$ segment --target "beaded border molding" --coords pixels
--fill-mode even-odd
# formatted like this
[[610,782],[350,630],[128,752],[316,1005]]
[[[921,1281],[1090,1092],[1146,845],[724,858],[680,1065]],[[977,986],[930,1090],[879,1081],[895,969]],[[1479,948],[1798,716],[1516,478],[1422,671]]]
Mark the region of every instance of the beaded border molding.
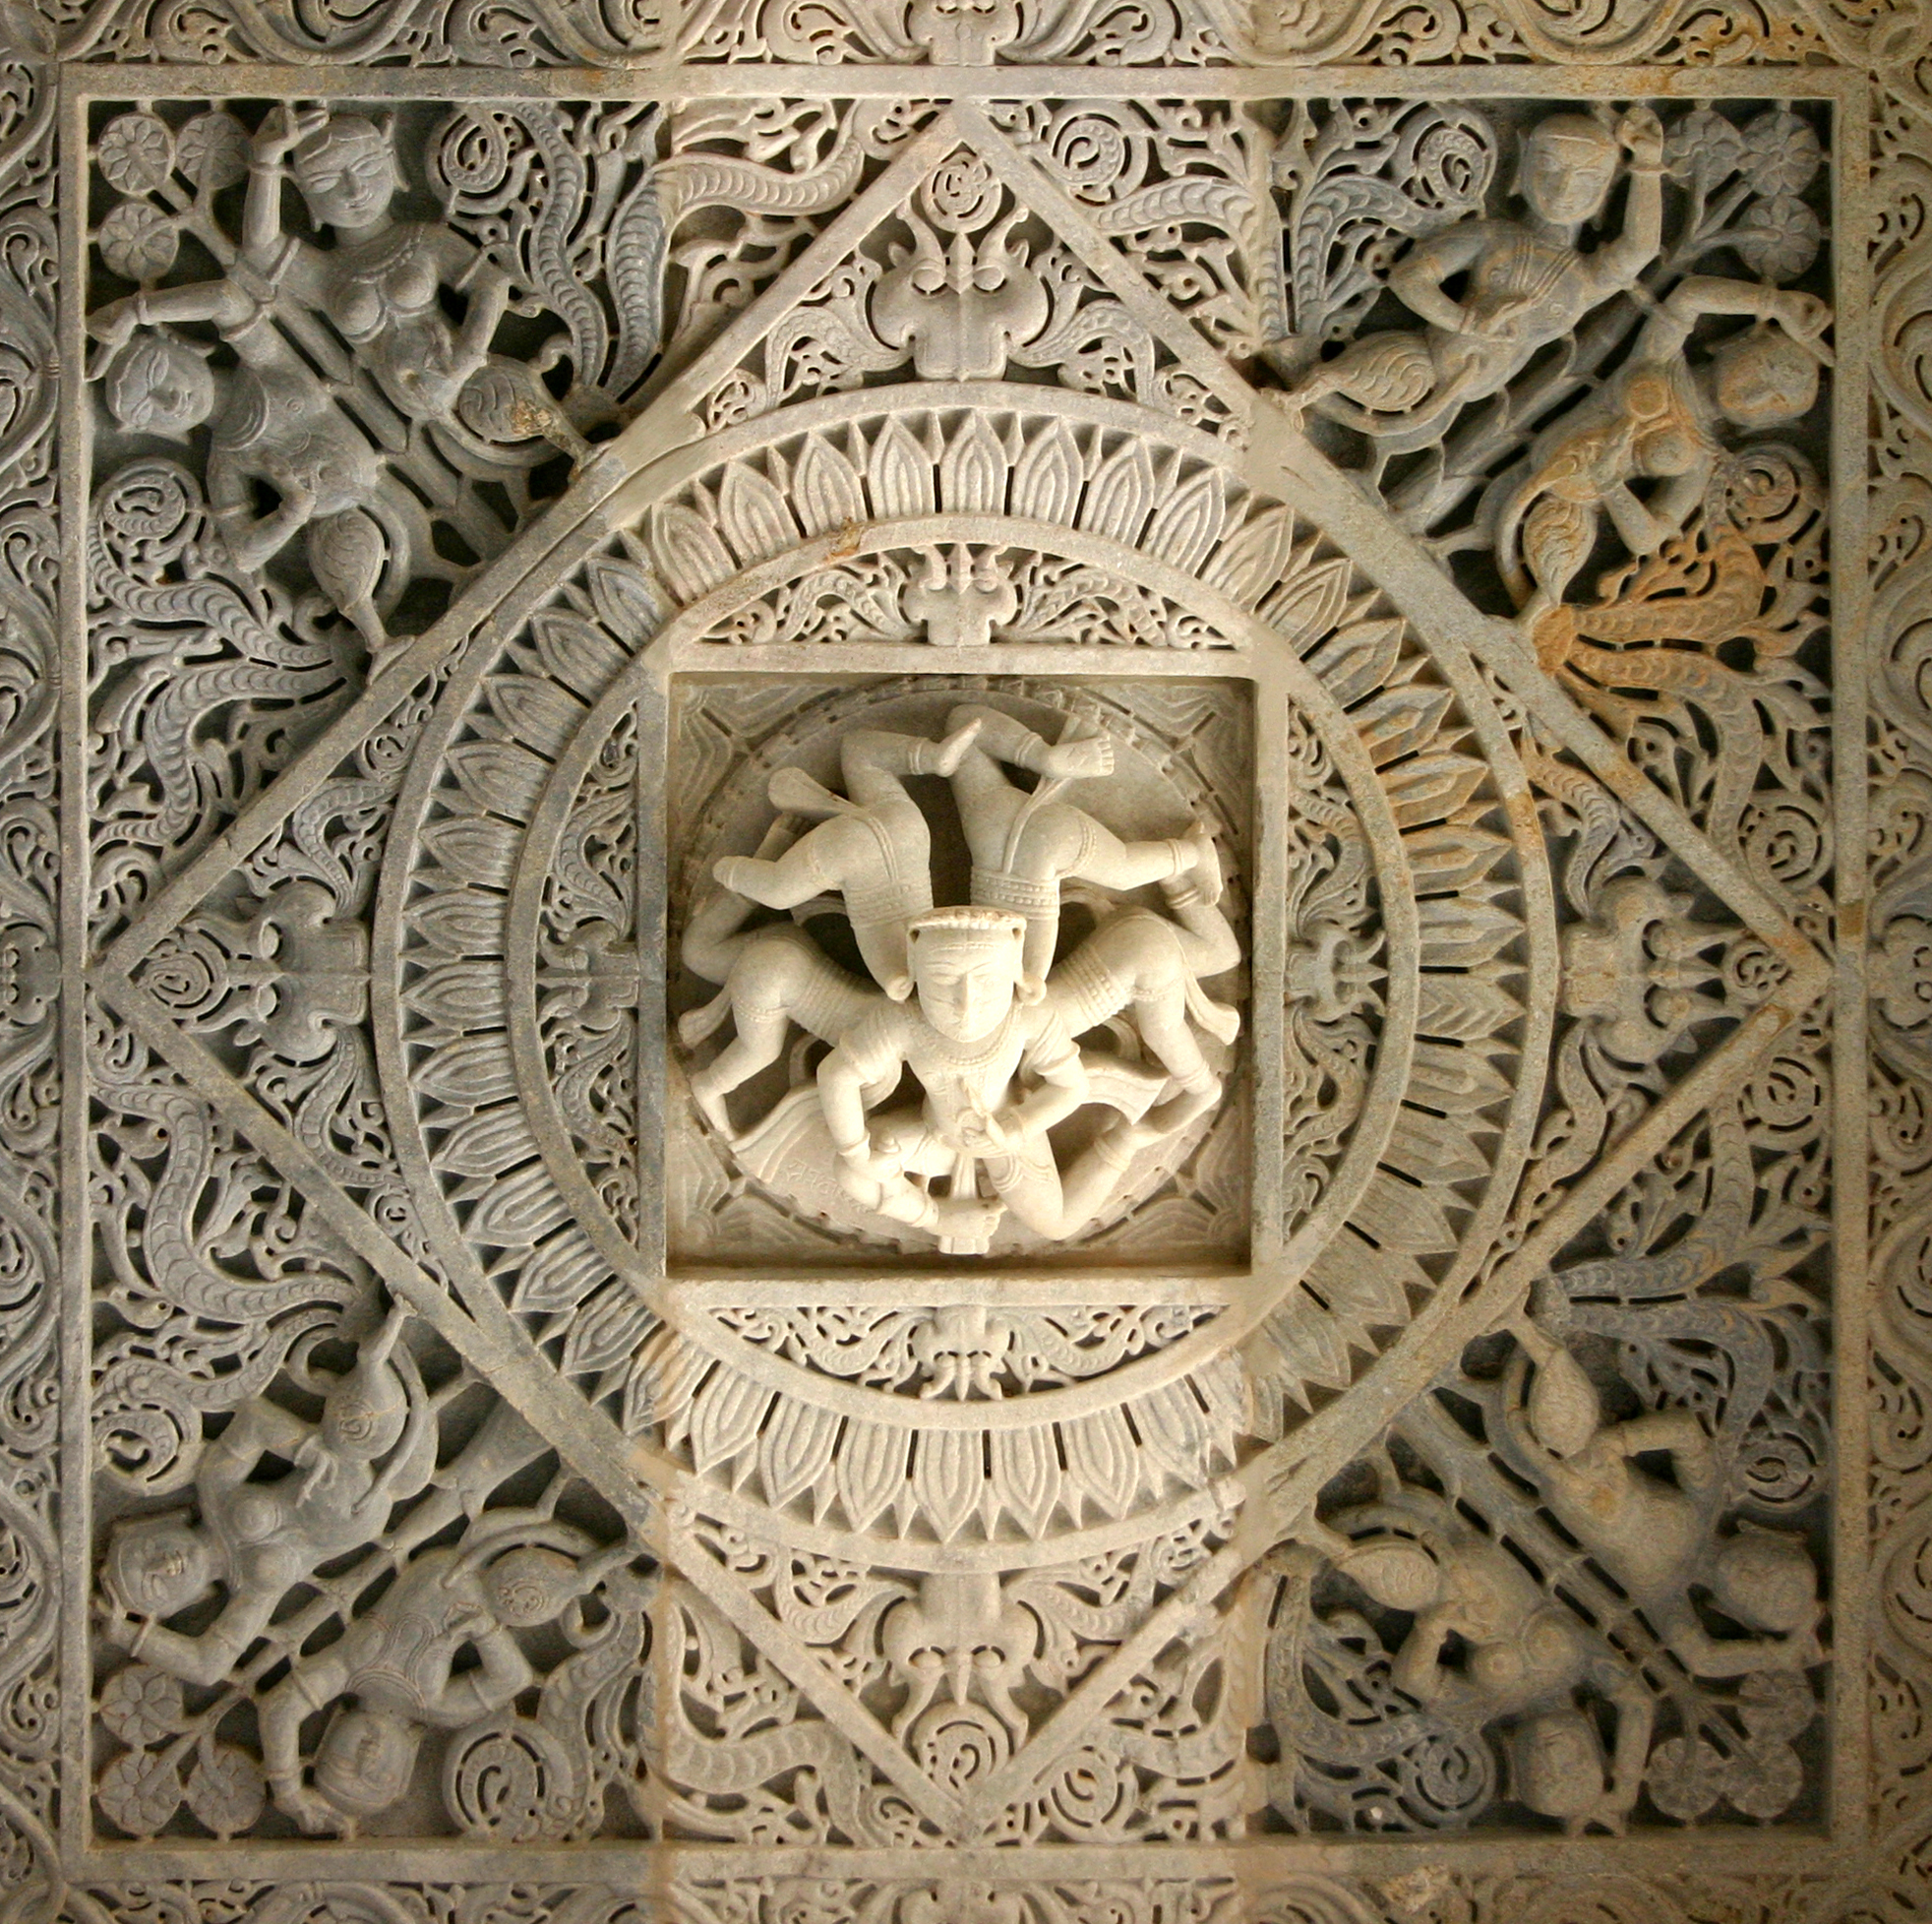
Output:
[[1147,0],[10,0],[0,12],[0,1906],[19,1924],[1902,1924],[1932,1909],[1932,16],[1916,5]]

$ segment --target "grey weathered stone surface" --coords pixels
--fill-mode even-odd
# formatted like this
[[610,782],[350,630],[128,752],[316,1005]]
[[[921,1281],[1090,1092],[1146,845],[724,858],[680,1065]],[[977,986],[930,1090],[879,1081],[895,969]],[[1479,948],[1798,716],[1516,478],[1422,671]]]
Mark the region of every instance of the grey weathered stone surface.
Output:
[[1932,1442],[1927,1442],[1932,715],[1926,693],[1932,24],[1913,6],[1236,6],[1173,0],[637,7],[41,0],[6,14],[0,666],[0,1803],[8,1918],[241,1924],[1904,1924],[1927,1910]]

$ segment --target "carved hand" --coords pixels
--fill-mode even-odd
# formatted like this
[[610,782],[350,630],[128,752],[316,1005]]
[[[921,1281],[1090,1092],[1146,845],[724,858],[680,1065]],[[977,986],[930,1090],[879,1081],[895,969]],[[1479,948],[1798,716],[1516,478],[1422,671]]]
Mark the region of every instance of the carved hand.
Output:
[[1834,314],[1830,304],[1815,296],[1792,290],[1775,290],[1775,317],[1794,337],[1807,340],[1819,337],[1833,324]]
[[1660,121],[1654,110],[1642,105],[1629,108],[1620,118],[1616,130],[1618,142],[1628,151],[1633,167],[1649,170],[1661,167],[1663,152],[1663,133]]
[[105,304],[86,318],[86,327],[89,334],[112,348],[118,348],[127,342],[138,324],[134,296]]
[[880,1151],[869,1135],[855,1143],[840,1148],[837,1153],[846,1164],[880,1183],[896,1181],[903,1174],[903,1163],[897,1155]]
[[1007,1109],[989,1114],[967,1112],[960,1117],[958,1127],[959,1140],[966,1149],[982,1152],[1002,1153],[1017,1147],[1024,1128],[1024,1118],[1017,1109]]
[[327,128],[329,116],[326,107],[319,103],[311,103],[305,107],[296,102],[289,102],[271,110],[254,137],[252,148],[255,159],[266,162],[279,161],[294,149]]
[[329,1834],[340,1829],[341,1817],[328,1801],[298,1781],[274,1784],[275,1801],[285,1813],[294,1819],[303,1833],[310,1835]]

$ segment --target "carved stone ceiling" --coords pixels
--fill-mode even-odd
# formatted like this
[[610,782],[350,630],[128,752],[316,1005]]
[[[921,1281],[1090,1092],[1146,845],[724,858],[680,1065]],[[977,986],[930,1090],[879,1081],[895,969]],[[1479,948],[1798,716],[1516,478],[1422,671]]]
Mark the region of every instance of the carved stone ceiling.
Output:
[[0,46],[0,1924],[1911,1924],[1932,1908],[1932,21],[1921,0],[7,0]]

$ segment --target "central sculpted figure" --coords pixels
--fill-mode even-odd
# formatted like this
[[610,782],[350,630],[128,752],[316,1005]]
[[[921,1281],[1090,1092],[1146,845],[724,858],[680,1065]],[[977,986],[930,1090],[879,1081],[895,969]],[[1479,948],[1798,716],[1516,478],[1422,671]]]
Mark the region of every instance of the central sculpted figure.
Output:
[[[835,796],[798,767],[778,770],[767,789],[778,815],[756,856],[726,856],[712,866],[720,890],[694,905],[682,943],[686,964],[724,991],[679,1024],[686,1044],[699,1045],[731,1017],[734,1040],[690,1075],[695,1105],[753,1173],[795,1196],[824,1197],[822,1213],[930,1234],[945,1253],[985,1253],[1005,1220],[1050,1241],[1074,1238],[1122,1196],[1149,1152],[1171,1151],[1222,1096],[1222,1079],[1190,1023],[1216,1046],[1232,1042],[1238,1019],[1198,985],[1238,964],[1241,950],[1218,905],[1223,883],[1211,827],[1196,819],[1181,836],[1128,840],[1061,796],[1065,785],[1114,773],[1114,744],[1072,723],[1053,745],[1004,710],[977,705],[950,710],[938,739],[870,728],[847,730],[838,747],[848,797]],[[971,902],[933,905],[931,825],[907,779],[944,779],[971,861]],[[795,1050],[792,1091],[748,1130],[736,1131],[726,1098],[779,1061],[794,1027],[830,1046],[808,1078]],[[753,904],[812,920],[833,897],[874,985],[846,972],[803,927],[768,923],[747,928]],[[1095,930],[1058,961],[1062,882],[1094,890]],[[1164,908],[1105,896],[1158,885]],[[1033,789],[1016,786],[1000,763],[1035,777]],[[1104,1030],[1117,1047],[1083,1047]]]

